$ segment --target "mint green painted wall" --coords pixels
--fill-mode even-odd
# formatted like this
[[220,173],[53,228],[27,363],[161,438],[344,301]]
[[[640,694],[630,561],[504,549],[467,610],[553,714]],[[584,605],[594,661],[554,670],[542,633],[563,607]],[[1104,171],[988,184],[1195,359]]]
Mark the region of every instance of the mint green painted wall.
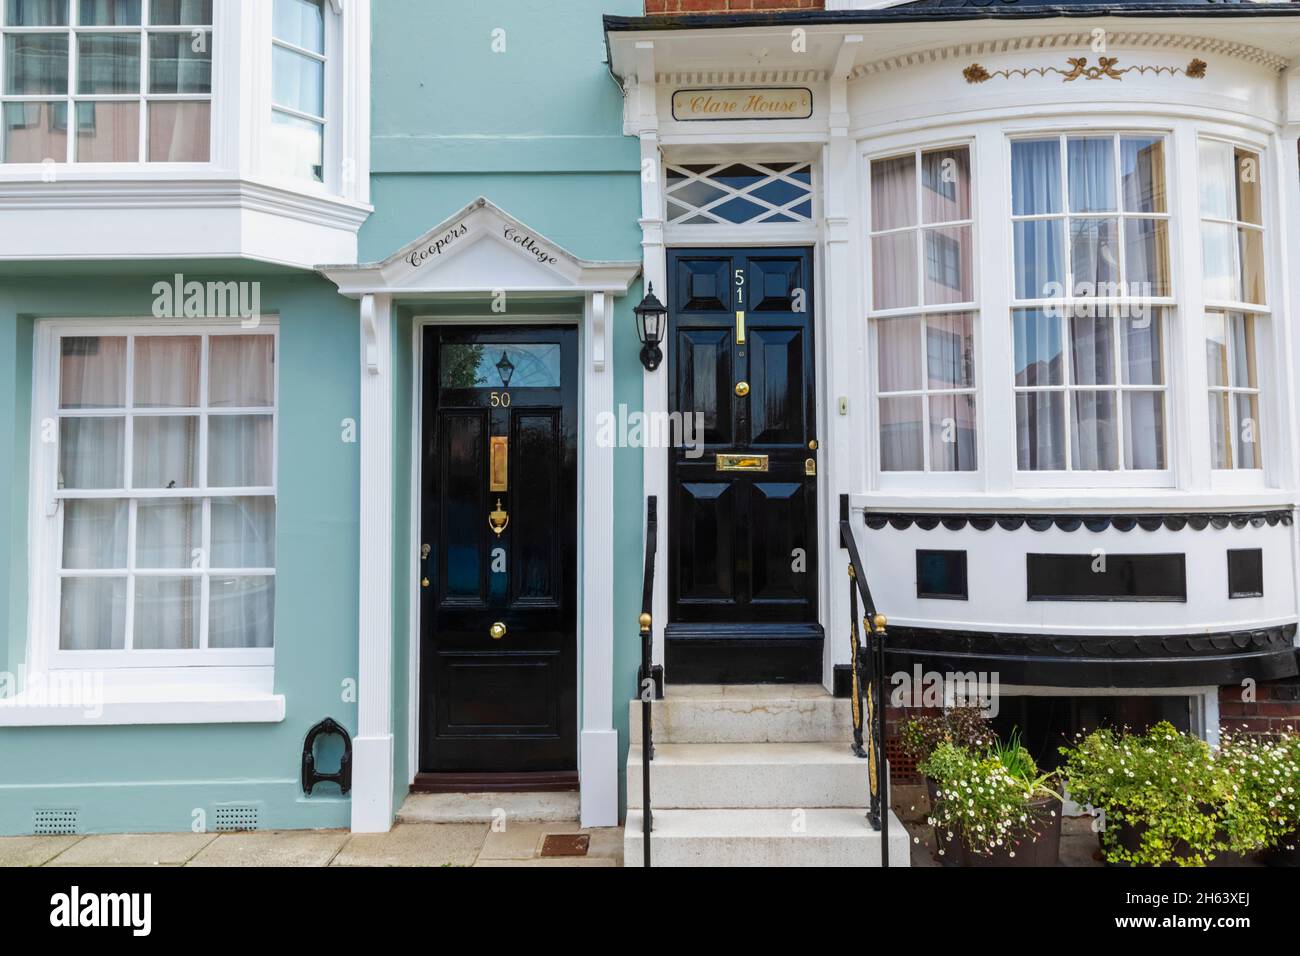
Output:
[[[622,135],[622,96],[605,63],[601,14],[641,14],[642,0],[504,0],[467,4],[429,3],[425,0],[385,0],[375,5],[373,62],[372,215],[360,233],[360,260],[380,261],[482,195],[571,253],[587,259],[641,260],[639,157],[636,139]],[[639,612],[643,514],[641,450],[619,448],[615,454],[615,675],[613,720],[626,754],[628,700],[634,692],[639,650],[636,619]],[[643,375],[631,308],[642,297],[639,285],[615,304],[612,368],[616,403],[640,411]],[[410,573],[408,540],[400,533],[395,543],[395,722],[397,761],[405,759],[407,719],[396,700],[409,687],[405,573]],[[477,303],[431,304],[419,312],[484,313],[494,321],[509,321]],[[419,517],[403,514],[409,458],[397,461],[396,518],[413,522]],[[409,440],[409,402],[395,396],[395,430],[398,447]],[[505,53],[492,52],[493,30],[504,29]],[[537,304],[512,300],[508,308],[537,312]],[[397,349],[409,342],[409,331],[399,320]],[[404,779],[397,781],[398,799],[405,791]],[[398,394],[411,386],[397,378]]]
[[[313,276],[262,278],[262,312],[280,315],[279,485],[277,522],[276,691],[286,696],[287,718],[280,724],[150,727],[0,728],[0,834],[31,832],[34,807],[80,807],[82,828],[88,832],[189,830],[195,811],[226,802],[258,802],[263,827],[346,827],[350,802],[336,794],[304,798],[298,783],[302,742],[308,727],[328,714],[355,732],[357,706],[343,701],[344,681],[357,675],[357,622],[359,445],[343,442],[342,420],[359,418],[359,337],[355,303],[340,298],[328,282]],[[106,275],[69,281],[54,279],[0,279],[0,373],[5,373],[0,394],[0,496],[5,584],[0,620],[5,627],[9,670],[20,667],[27,610],[16,600],[27,588],[26,551],[19,532],[26,526],[28,473],[25,450],[30,421],[30,334],[33,316],[129,317],[151,314],[153,275],[125,279]],[[9,449],[22,449],[22,460],[9,461]],[[205,266],[196,263],[187,272],[199,276]],[[222,271],[221,279],[238,280],[241,275]]]

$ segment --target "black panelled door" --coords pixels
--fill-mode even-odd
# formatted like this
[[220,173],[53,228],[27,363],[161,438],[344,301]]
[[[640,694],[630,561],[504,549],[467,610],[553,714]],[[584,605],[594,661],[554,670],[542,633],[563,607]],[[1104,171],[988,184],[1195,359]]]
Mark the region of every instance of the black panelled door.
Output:
[[421,638],[421,772],[517,772],[571,770],[576,767],[577,335],[575,328],[527,326],[506,330],[434,326],[424,330],[424,393],[422,457]]
[[[693,458],[690,448],[675,448],[670,455],[670,624],[788,625],[817,622],[816,435],[811,249],[698,250],[669,252],[669,368],[672,411],[703,414],[703,454]],[[781,633],[809,635],[811,628],[784,627]],[[675,631],[704,635],[708,630],[678,627]]]

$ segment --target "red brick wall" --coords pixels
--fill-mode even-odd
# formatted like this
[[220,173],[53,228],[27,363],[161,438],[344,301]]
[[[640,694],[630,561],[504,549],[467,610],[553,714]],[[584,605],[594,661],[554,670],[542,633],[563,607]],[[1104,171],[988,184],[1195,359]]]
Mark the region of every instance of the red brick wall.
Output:
[[1300,731],[1300,678],[1272,682],[1261,682],[1254,687],[1253,700],[1244,700],[1245,690],[1240,685],[1230,685],[1219,688],[1220,729],[1225,732],[1261,734],[1276,734],[1288,729]]
[[645,0],[645,11],[646,15],[669,14],[716,13],[733,13],[825,9],[825,0]]

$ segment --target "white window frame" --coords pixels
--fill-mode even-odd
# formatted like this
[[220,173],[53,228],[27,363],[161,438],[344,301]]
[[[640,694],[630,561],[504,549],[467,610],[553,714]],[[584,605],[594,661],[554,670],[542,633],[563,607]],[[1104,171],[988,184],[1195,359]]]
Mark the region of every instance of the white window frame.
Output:
[[[1178,164],[1174,152],[1177,140],[1173,130],[1164,126],[1138,127],[1118,125],[1093,128],[1079,127],[1020,128],[1005,132],[1004,164],[1001,173],[1004,192],[1003,207],[1008,225],[1008,266],[1004,271],[1005,293],[1010,309],[1003,319],[1011,329],[1015,312],[1025,310],[1055,310],[1062,333],[1063,385],[1017,387],[1012,366],[1009,438],[1010,467],[1014,489],[1039,489],[1085,487],[1126,488],[1175,488],[1178,448],[1177,421],[1170,406],[1176,395],[1172,362],[1175,324],[1180,321],[1177,246],[1179,190]],[[1069,393],[1074,391],[1143,390],[1164,392],[1165,469],[1141,470],[1123,468],[1122,405],[1117,405],[1117,444],[1120,468],[1105,471],[1073,469],[1070,462],[1072,426]],[[1070,382],[1069,316],[1078,309],[1104,307],[1122,312],[1138,307],[1161,310],[1164,386],[1126,386],[1119,384],[1121,369],[1116,352],[1115,385],[1074,387]],[[1061,470],[1022,470],[1017,459],[1018,425],[1015,416],[1015,395],[1024,392],[1056,390],[1066,394],[1065,429],[1066,468]],[[1069,220],[1083,218],[1112,218],[1118,220],[1119,284],[1124,293],[1118,296],[1075,296]],[[1014,249],[1015,223],[1031,221],[1061,221],[1064,295],[1059,299],[1017,297]],[[1116,210],[1102,213],[1073,213],[1069,205],[1068,139],[1111,137],[1115,166]],[[1012,181],[1012,144],[1018,141],[1041,141],[1056,139],[1059,151],[1061,211],[1054,213],[1017,215],[1014,211],[1014,185]],[[1123,188],[1119,157],[1119,139],[1144,136],[1162,138],[1166,192],[1164,213],[1130,213],[1123,210]],[[1131,296],[1127,284],[1124,227],[1127,219],[1161,220],[1167,222],[1169,294],[1161,296]],[[1008,339],[1014,345],[1014,331]]]
[[[982,487],[987,450],[984,432],[982,349],[982,334],[980,236],[977,183],[980,175],[977,142],[974,134],[922,143],[908,142],[862,153],[862,188],[864,281],[860,284],[868,331],[868,453],[874,485],[881,490],[905,489],[920,482],[934,490],[977,490]],[[925,248],[919,237],[929,228],[970,228],[972,249],[972,301],[924,306]],[[976,469],[965,471],[944,471],[930,469],[929,397],[942,395],[974,395],[976,400],[975,431]],[[969,219],[923,225],[922,154],[966,148],[969,160],[971,209]],[[930,389],[925,371],[927,357],[925,335],[930,315],[967,314],[972,318],[973,387]],[[872,278],[874,274],[873,237],[908,232],[917,232],[918,282],[917,303],[914,307],[875,309]],[[878,370],[879,347],[876,319],[920,318],[921,326],[922,389],[881,393]],[[871,163],[912,153],[917,172],[916,192],[917,210],[916,225],[880,231],[872,229],[873,220]],[[880,443],[880,399],[885,398],[921,397],[923,409],[922,436],[924,471],[885,471],[881,466]]]
[[[222,498],[258,495],[278,500],[279,379],[280,370],[278,317],[263,317],[256,329],[245,328],[239,319],[207,319],[188,323],[147,319],[52,319],[39,322],[36,329],[30,499],[30,603],[27,672],[29,676],[64,670],[99,671],[118,684],[146,685],[206,684],[252,688],[269,693],[276,648],[123,651],[119,650],[68,651],[60,649],[59,609],[62,550],[63,502],[70,498]],[[180,415],[207,415],[207,342],[212,335],[272,335],[276,342],[272,445],[273,485],[269,488],[207,488],[205,439],[200,441],[199,486],[181,491],[62,491],[58,489],[58,443],[42,441],[42,434],[57,434],[61,340],[66,337],[188,335],[204,335],[200,407],[175,411]],[[243,576],[278,577],[273,569],[238,569]],[[131,414],[130,369],[128,365],[127,415]],[[219,414],[240,414],[249,410],[222,407]],[[82,410],[69,410],[70,417],[84,417]],[[210,568],[199,569],[206,578]],[[129,439],[124,454],[130,456]]]
[[[135,170],[155,173],[168,170],[182,172],[212,167],[217,159],[219,119],[218,70],[219,38],[225,31],[220,23],[222,2],[215,0],[211,24],[175,25],[152,25],[150,21],[152,0],[141,0],[141,23],[137,25],[81,26],[79,0],[69,0],[69,21],[67,25],[20,27],[7,25],[7,4],[0,2],[0,118],[6,103],[64,103],[67,109],[67,144],[64,158],[50,157],[51,163],[4,163],[3,133],[0,129],[0,169],[20,174],[45,173],[47,164],[59,168],[114,174],[120,170]],[[6,67],[4,37],[11,34],[43,34],[60,33],[68,37],[68,88],[66,94],[7,94],[2,92]],[[76,160],[77,119],[75,105],[79,103],[137,103],[140,110],[138,151],[136,160],[113,162],[80,162]],[[138,92],[126,94],[79,94],[77,90],[78,60],[79,54],[77,38],[82,35],[140,36],[140,87]],[[209,154],[208,159],[190,162],[152,162],[148,160],[149,104],[157,102],[199,102],[209,103]],[[168,33],[195,36],[206,32],[211,64],[211,78],[209,93],[154,94],[149,92],[150,35]]]
[[[1203,465],[1211,474],[1216,489],[1265,487],[1272,453],[1268,424],[1274,365],[1267,351],[1260,355],[1260,346],[1274,342],[1271,301],[1275,298],[1270,242],[1270,212],[1272,200],[1270,176],[1270,152],[1267,146],[1213,133],[1199,132],[1195,139],[1196,154],[1193,160],[1196,178],[1197,214],[1198,275],[1204,288],[1205,272],[1203,224],[1208,223],[1231,226],[1260,232],[1265,304],[1203,298],[1204,314],[1221,313],[1227,323],[1229,313],[1238,312],[1248,316],[1254,324],[1256,386],[1249,388],[1211,386],[1207,375],[1204,382],[1205,394],[1225,393],[1232,397],[1239,394],[1255,394],[1259,413],[1257,425],[1259,467],[1243,468],[1236,466],[1235,446],[1232,450],[1234,464],[1231,468],[1214,468],[1211,447],[1206,445],[1210,456]],[[1257,224],[1206,216],[1200,206],[1201,176],[1200,147],[1203,142],[1212,142],[1252,153],[1257,158],[1262,222]],[[1229,410],[1234,436],[1237,428],[1236,402],[1229,400]],[[1233,242],[1234,263],[1239,275],[1241,269],[1240,246]],[[1203,349],[1207,330],[1202,326],[1200,338]],[[1232,349],[1230,333],[1226,347]]]
[[[344,95],[342,62],[345,49],[343,0],[321,0],[324,19],[324,54],[318,54],[275,38],[273,25],[274,5],[269,1],[258,5],[265,41],[262,52],[265,75],[265,92],[260,104],[262,108],[255,123],[260,135],[259,167],[262,178],[286,189],[323,196],[337,196],[348,190],[345,175],[359,175],[357,168],[346,174],[342,168],[343,160]],[[273,147],[273,116],[277,113],[323,124],[323,182],[302,177],[286,176],[275,170],[270,158]],[[318,117],[274,104],[274,51],[277,47],[302,54],[324,63],[323,116]]]

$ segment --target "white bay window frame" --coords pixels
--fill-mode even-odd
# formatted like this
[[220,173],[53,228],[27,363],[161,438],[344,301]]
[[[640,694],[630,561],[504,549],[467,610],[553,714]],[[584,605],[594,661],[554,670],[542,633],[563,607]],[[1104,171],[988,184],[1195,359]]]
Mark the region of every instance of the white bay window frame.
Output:
[[[96,577],[96,572],[62,571],[66,503],[70,500],[202,500],[205,532],[210,528],[210,500],[257,496],[276,500],[278,475],[279,390],[278,319],[264,316],[256,328],[245,328],[238,319],[183,322],[153,320],[44,320],[37,324],[35,350],[29,527],[31,566],[26,674],[29,683],[63,671],[102,673],[111,690],[128,689],[135,694],[178,688],[206,687],[220,689],[223,694],[271,693],[277,636],[273,634],[273,646],[260,648],[149,650],[65,650],[60,647],[60,590],[63,577]],[[209,487],[206,428],[200,426],[195,488],[170,490],[164,489],[61,490],[58,486],[59,454],[59,422],[62,417],[134,416],[130,361],[125,374],[126,409],[61,411],[59,394],[61,343],[64,339],[162,336],[203,337],[198,405],[191,408],[150,409],[139,417],[210,416],[208,358],[210,339],[224,335],[266,335],[275,340],[271,446],[272,486],[255,488]],[[212,569],[206,552],[199,568],[147,572],[142,576],[202,579],[202,634],[207,632],[209,576],[276,577],[276,568]],[[135,506],[131,505],[127,571],[101,572],[97,575],[141,575],[135,567]],[[247,409],[221,406],[218,415],[267,414],[268,408]],[[125,629],[126,648],[131,646],[131,594],[128,588]],[[124,469],[132,456],[128,427],[123,444]]]

